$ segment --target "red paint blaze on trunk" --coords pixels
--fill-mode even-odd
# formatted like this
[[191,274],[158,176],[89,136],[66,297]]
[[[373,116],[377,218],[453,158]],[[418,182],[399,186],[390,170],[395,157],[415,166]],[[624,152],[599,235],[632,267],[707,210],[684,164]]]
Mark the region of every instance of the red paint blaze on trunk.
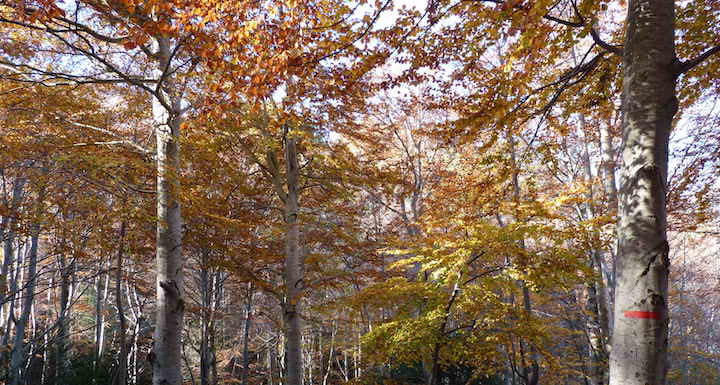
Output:
[[653,319],[660,319],[660,315],[658,312],[646,311],[624,311],[624,316],[627,318]]

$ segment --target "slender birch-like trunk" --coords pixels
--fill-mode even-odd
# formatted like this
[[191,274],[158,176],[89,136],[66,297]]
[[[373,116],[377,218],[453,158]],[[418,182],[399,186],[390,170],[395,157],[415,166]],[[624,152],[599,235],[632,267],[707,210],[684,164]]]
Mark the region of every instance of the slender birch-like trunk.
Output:
[[[108,295],[109,283],[109,279],[110,275],[107,273],[100,273],[97,278],[96,287],[96,295],[95,320],[96,324],[95,337],[96,346],[95,353],[95,368],[96,372],[99,369],[104,352],[105,338],[105,303]],[[104,262],[101,266],[101,270],[104,269]]]
[[248,385],[249,369],[250,358],[249,355],[249,333],[252,322],[252,299],[253,293],[252,288],[252,284],[248,282],[247,296],[245,309],[246,317],[244,325],[243,342],[243,363],[242,374],[241,378],[242,380],[242,385]]
[[6,298],[8,294],[12,295],[13,293],[9,292],[7,287],[8,283],[7,280],[9,269],[13,260],[13,244],[15,240],[14,219],[14,211],[19,205],[22,198],[26,179],[24,178],[17,178],[14,184],[13,189],[12,202],[10,207],[11,211],[9,215],[3,217],[2,222],[2,230],[3,250],[4,259],[0,273],[0,306],[4,308]]
[[73,269],[72,264],[68,265],[65,254],[61,253],[58,257],[58,264],[60,275],[60,305],[58,317],[58,330],[57,341],[55,349],[56,362],[55,377],[58,381],[62,381],[66,373],[67,365],[67,352],[69,345],[69,325],[68,310],[71,293],[71,277]]
[[[327,385],[329,376],[331,372],[332,368],[332,359],[334,355],[334,350],[336,331],[336,322],[338,321],[333,321],[331,325],[331,338],[329,348],[329,353],[327,361],[327,368],[324,374],[323,378],[322,385]],[[322,351],[320,351],[320,355],[322,358]]]
[[124,241],[126,229],[126,222],[123,220],[120,225],[118,251],[117,249],[115,272],[115,285],[114,290],[119,324],[118,339],[119,351],[117,372],[114,377],[114,385],[127,385],[127,365],[128,359],[127,328],[127,322],[124,307],[122,301],[123,259]]
[[615,318],[610,359],[610,385],[662,385],[666,383],[668,338],[668,295],[669,249],[666,232],[666,189],[669,134],[678,103],[675,93],[676,61],[674,46],[674,0],[631,0],[628,5],[627,26],[623,55],[624,78],[622,99],[623,127],[621,186],[619,197],[618,250],[616,272]]
[[[529,347],[529,364],[526,365],[525,356],[525,343],[521,338],[519,342],[521,353],[521,359],[523,375],[523,381],[525,385],[538,385],[540,377],[540,370],[537,349],[531,344]],[[512,183],[513,189],[513,196],[516,202],[519,202],[521,193],[519,178],[520,173],[517,162],[517,156],[515,139],[509,131],[508,136],[508,141],[510,148],[511,162],[513,169]],[[517,283],[521,289],[523,297],[523,306],[527,319],[532,319],[532,304],[530,296],[530,292],[524,280],[519,280]],[[519,244],[522,249],[526,248],[525,239],[520,239]],[[515,220],[517,220],[517,214]]]
[[[596,278],[594,282],[586,284],[586,291],[588,295],[587,309],[591,319],[586,324],[586,328],[589,338],[589,348],[592,361],[591,373],[593,385],[602,385],[606,383],[607,352],[606,347],[609,336],[608,305],[603,278],[604,253],[598,249],[589,251],[590,267],[596,271]],[[586,196],[587,201],[582,208],[584,219],[588,220],[594,218],[596,214],[592,204],[595,198],[592,186],[593,176],[591,165],[588,139],[584,134],[582,159],[583,157],[585,179],[589,186]],[[585,119],[581,116],[581,125],[585,127]]]
[[[614,211],[618,211],[618,190],[615,175],[616,166],[615,161],[615,150],[613,143],[611,129],[611,120],[604,124],[600,124],[599,129],[601,156],[601,163],[603,186],[607,199],[607,203],[610,210]],[[616,240],[610,251],[611,264],[603,269],[603,274],[607,283],[603,295],[607,298],[608,308],[608,338],[610,338],[613,328],[613,310],[615,282],[615,275],[614,271],[617,252],[617,234],[616,235]],[[613,229],[617,233],[617,228]]]
[[[38,245],[40,230],[40,223],[35,223],[31,225],[31,244],[28,256],[28,269],[21,313],[15,324],[15,339],[11,355],[9,385],[20,385],[24,383],[25,374],[24,370],[27,357],[28,347],[24,341],[26,330],[30,315],[35,293],[37,261],[38,253]],[[38,202],[42,202],[44,194],[40,192]]]
[[[0,272],[0,330],[5,329],[5,331],[0,339],[0,346],[8,346],[10,335],[11,318],[13,310],[13,302],[8,300],[15,295],[15,290],[7,285],[14,286],[7,279],[10,273],[10,269],[15,259],[15,252],[14,247],[15,237],[15,231],[14,227],[15,223],[13,216],[21,201],[23,195],[26,179],[21,177],[16,179],[13,187],[13,191],[10,215],[4,216],[2,221],[3,237],[3,260],[2,269]],[[5,366],[8,358],[4,349],[0,353],[0,365]]]
[[208,268],[209,258],[209,250],[202,250],[202,256],[200,278],[202,301],[201,335],[200,358],[200,381],[201,385],[213,385],[216,381],[213,372],[213,368],[215,359],[214,342],[214,325],[213,320],[217,295],[216,274],[212,273]]

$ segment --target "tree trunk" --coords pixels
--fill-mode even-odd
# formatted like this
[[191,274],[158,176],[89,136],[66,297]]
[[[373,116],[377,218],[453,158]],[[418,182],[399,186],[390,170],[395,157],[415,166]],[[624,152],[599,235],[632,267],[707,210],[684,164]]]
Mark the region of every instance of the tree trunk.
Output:
[[623,54],[624,76],[622,101],[623,129],[621,180],[618,233],[619,243],[616,272],[616,294],[610,368],[610,385],[662,385],[666,382],[668,331],[668,292],[669,250],[666,233],[666,184],[668,164],[668,141],[673,117],[677,109],[677,99],[675,95],[674,4],[673,0],[631,0],[628,5],[627,28]]
[[201,385],[210,385],[214,384],[215,380],[213,376],[212,369],[214,358],[214,349],[213,342],[214,326],[212,321],[213,317],[216,292],[215,276],[209,269],[209,251],[205,248],[202,252],[202,257],[200,275],[200,279],[202,302],[201,335],[200,358],[200,381]]
[[67,352],[69,345],[69,330],[68,309],[70,301],[70,294],[71,276],[73,269],[72,262],[68,266],[65,254],[61,253],[58,257],[59,272],[61,277],[60,298],[60,307],[58,317],[58,331],[57,342],[55,350],[56,358],[56,369],[55,377],[57,381],[63,382],[67,366]]
[[[333,321],[331,325],[331,338],[329,348],[329,352],[327,362],[327,368],[324,374],[323,378],[322,385],[327,385],[329,376],[330,376],[332,369],[332,359],[334,355],[334,349],[336,333],[336,322],[338,321]],[[322,357],[322,351],[320,351],[320,357]],[[321,365],[322,368],[322,364]]]
[[[615,162],[615,151],[613,144],[611,129],[611,120],[605,124],[599,124],[599,129],[601,154],[601,164],[603,180],[603,187],[607,198],[608,209],[615,213],[618,209],[618,191],[615,176],[616,165]],[[611,263],[610,268],[603,268],[604,277],[607,283],[603,295],[607,298],[608,324],[608,338],[611,336],[613,328],[613,316],[611,313],[614,299],[615,279],[614,281],[617,250],[617,228],[614,228],[616,239],[610,251]]]
[[122,292],[123,268],[122,270],[123,258],[124,240],[126,228],[126,222],[123,220],[120,225],[119,243],[118,248],[116,262],[115,290],[117,313],[119,324],[119,334],[118,339],[119,351],[117,372],[114,378],[114,385],[127,385],[127,366],[128,356],[127,333],[127,324],[122,299]]
[[[157,145],[157,198],[156,303],[156,321],[153,350],[151,357],[153,369],[153,385],[180,385],[182,381],[181,364],[182,360],[181,343],[184,307],[183,294],[183,264],[181,252],[182,240],[182,227],[179,194],[180,185],[179,178],[179,131],[181,123],[181,114],[180,97],[167,91],[173,85],[167,79],[161,85],[159,94],[164,100],[164,104],[153,98],[153,113]],[[158,38],[158,67],[162,71],[168,68],[171,57],[169,38]]]
[[15,212],[22,198],[25,181],[25,178],[17,178],[13,187],[13,193],[11,206],[9,215],[4,216],[2,220],[2,233],[3,247],[3,260],[2,269],[0,272],[0,307],[4,307],[7,294],[15,294],[8,291],[7,285],[8,285],[7,279],[10,266],[13,260],[13,243],[15,239],[14,220]]
[[[540,377],[540,369],[538,359],[538,353],[536,347],[531,342],[529,348],[530,362],[526,366],[525,355],[525,343],[522,338],[519,341],[521,353],[521,363],[523,374],[522,379],[525,385],[538,385]],[[521,190],[519,182],[519,176],[520,172],[517,162],[517,156],[515,139],[512,133],[508,131],[508,143],[510,148],[511,162],[513,169],[512,183],[514,200],[519,203],[521,196]],[[517,283],[521,290],[523,295],[523,307],[528,320],[532,319],[532,304],[530,296],[530,292],[524,280],[518,280]],[[519,239],[519,245],[522,249],[526,249],[525,239]],[[517,213],[514,220],[518,220]]]
[[[28,264],[27,283],[25,287],[26,292],[24,293],[22,309],[20,317],[16,322],[15,339],[11,354],[10,373],[9,385],[19,385],[23,383],[25,375],[24,370],[25,364],[27,357],[27,347],[25,343],[25,332],[33,304],[36,279],[36,275],[38,248],[38,242],[40,230],[40,223],[36,223],[31,226],[31,244],[28,259]],[[38,200],[42,202],[44,194],[41,193]]]
[[[589,350],[592,361],[591,374],[593,385],[602,385],[606,383],[607,365],[607,354],[606,347],[609,334],[608,307],[603,276],[604,255],[601,249],[589,250],[589,266],[596,271],[596,281],[586,283],[586,292],[588,296],[587,311],[590,316],[585,328],[589,338]],[[587,201],[581,208],[585,220],[592,220],[596,215],[592,202],[596,201],[592,186],[593,178],[589,149],[589,141],[585,131],[583,143],[583,157],[585,180],[589,187],[586,196]],[[585,128],[585,119],[581,114],[581,126]],[[598,234],[594,239],[595,243],[599,243]]]
[[[26,179],[21,177],[16,179],[13,188],[13,193],[10,214],[3,217],[2,223],[3,237],[3,260],[2,269],[0,272],[0,332],[2,332],[2,327],[7,328],[0,339],[0,346],[7,346],[9,341],[10,334],[8,329],[11,325],[11,315],[13,308],[10,303],[7,306],[7,311],[4,310],[10,297],[15,295],[14,289],[8,287],[8,283],[7,278],[14,260],[14,256],[13,243],[15,242],[14,215],[22,199],[24,187]],[[3,349],[0,353],[0,367],[5,367],[7,360],[6,352]]]
[[[98,274],[96,285],[96,291],[95,322],[96,322],[95,339],[96,344],[95,351],[95,366],[96,374],[100,367],[104,352],[105,338],[105,304],[108,293],[110,275],[102,272]],[[100,270],[104,269],[104,263],[100,266]]]
[[247,297],[246,302],[246,317],[244,326],[243,345],[243,358],[242,381],[242,385],[248,385],[249,369],[249,331],[251,326],[252,318],[252,299],[253,293],[252,288],[252,284],[248,283]]
[[285,205],[285,221],[287,226],[285,244],[286,257],[285,262],[285,277],[286,297],[284,305],[285,346],[286,366],[286,385],[301,385],[303,375],[301,345],[301,324],[300,309],[303,284],[302,258],[301,254],[299,220],[298,216],[299,206],[298,186],[299,172],[296,138],[288,133],[286,141],[286,151],[287,193]]

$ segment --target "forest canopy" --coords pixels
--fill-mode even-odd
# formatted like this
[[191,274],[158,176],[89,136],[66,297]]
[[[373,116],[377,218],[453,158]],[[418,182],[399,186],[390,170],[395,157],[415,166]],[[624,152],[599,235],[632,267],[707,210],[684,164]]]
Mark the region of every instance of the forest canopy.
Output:
[[341,384],[508,385],[675,385],[720,383],[720,333],[716,327],[720,305],[720,183],[720,4],[716,1],[612,0],[257,0],[0,0],[0,355],[0,385],[315,385]]

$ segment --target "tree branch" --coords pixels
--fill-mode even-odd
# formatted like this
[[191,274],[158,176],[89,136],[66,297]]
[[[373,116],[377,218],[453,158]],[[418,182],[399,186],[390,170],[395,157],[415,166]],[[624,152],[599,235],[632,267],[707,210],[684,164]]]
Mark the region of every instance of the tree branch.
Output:
[[687,72],[703,62],[705,60],[716,53],[720,52],[720,45],[711,48],[694,58],[685,61],[679,62],[675,71],[675,75],[678,76],[683,74]]
[[593,40],[597,45],[609,52],[615,54],[619,56],[623,56],[623,49],[618,46],[612,45],[604,41],[599,35],[595,28],[591,26],[590,33]]

